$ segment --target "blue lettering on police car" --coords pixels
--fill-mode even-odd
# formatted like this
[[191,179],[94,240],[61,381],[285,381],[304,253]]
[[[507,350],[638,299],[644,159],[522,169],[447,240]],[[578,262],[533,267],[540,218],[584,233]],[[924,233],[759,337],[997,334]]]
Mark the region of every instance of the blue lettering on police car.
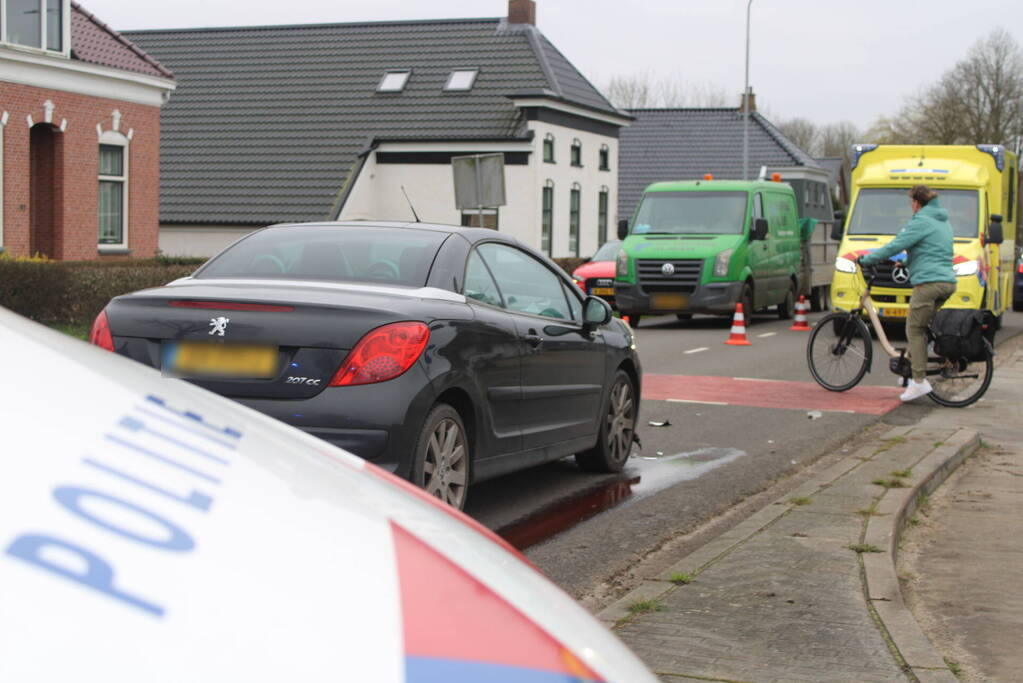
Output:
[[121,446],[138,452],[194,475],[216,484],[221,484],[220,480],[213,476],[172,459],[151,450],[125,440],[111,434],[106,434],[105,438],[114,443]]
[[178,494],[143,480],[105,464],[89,458],[84,458],[83,463],[130,482],[171,499],[194,507],[204,512],[208,511],[212,503],[212,497],[200,491],[193,489],[187,496]]
[[181,448],[195,453],[224,465],[228,464],[227,460],[223,458],[169,436],[163,433],[147,427],[145,422],[137,418],[126,416],[119,421],[119,426],[130,431],[137,432],[141,431],[173,444]]
[[[155,547],[180,552],[188,552],[196,546],[190,535],[178,526],[158,515],[135,504],[99,491],[72,486],[59,486],[53,492],[54,498],[71,512],[100,527],[129,539]],[[168,533],[167,538],[156,538],[145,536],[110,521],[83,506],[83,500],[89,499],[105,501],[163,526]]]
[[[212,443],[228,451],[236,450],[236,441],[243,437],[238,429],[214,426],[197,413],[174,408],[161,398],[149,395],[145,406],[138,406],[133,413],[120,419],[116,425],[128,433],[124,437],[107,432],[104,439],[132,453],[141,454],[217,485],[221,483],[220,479],[183,463],[175,458],[198,454],[223,465],[231,465],[227,458],[150,428],[138,415],[143,414],[191,435],[203,437],[208,449]],[[51,494],[60,505],[75,516],[132,542],[164,551],[189,553],[197,546],[193,536],[179,524],[135,502],[98,490],[71,485],[60,485]],[[166,609],[155,601],[134,595],[114,586],[115,571],[113,564],[91,550],[54,536],[33,532],[17,536],[4,551],[7,556],[19,559],[36,568],[64,578],[159,618],[165,615]],[[187,494],[176,493],[92,458],[84,456],[82,464],[118,479],[137,485],[142,493],[157,494],[204,512],[210,511],[214,497],[194,488]],[[124,511],[163,527],[167,534],[158,537],[144,535],[132,528],[127,528],[101,514],[103,507],[83,504],[83,501],[100,501],[120,508],[117,520],[124,519]],[[151,437],[145,446],[134,441],[144,436],[154,437],[162,444],[158,449],[153,447]],[[54,548],[63,549],[64,553],[48,552]]]
[[[163,616],[165,610],[160,606],[116,588],[114,584],[114,571],[111,565],[94,553],[84,548],[53,537],[36,534],[26,534],[17,538],[6,550],[7,554],[99,591],[159,617]],[[85,569],[84,573],[79,573],[70,568],[54,562],[49,558],[54,555],[45,552],[47,548],[59,548],[78,556],[84,561]],[[71,562],[78,570],[82,563]]]

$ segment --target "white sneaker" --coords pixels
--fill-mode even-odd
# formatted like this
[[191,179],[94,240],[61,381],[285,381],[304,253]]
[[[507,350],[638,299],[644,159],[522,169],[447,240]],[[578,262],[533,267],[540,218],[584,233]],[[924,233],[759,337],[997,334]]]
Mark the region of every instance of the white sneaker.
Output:
[[926,379],[921,382],[911,380],[906,389],[900,396],[901,401],[906,402],[911,401],[926,395],[932,391],[932,387]]

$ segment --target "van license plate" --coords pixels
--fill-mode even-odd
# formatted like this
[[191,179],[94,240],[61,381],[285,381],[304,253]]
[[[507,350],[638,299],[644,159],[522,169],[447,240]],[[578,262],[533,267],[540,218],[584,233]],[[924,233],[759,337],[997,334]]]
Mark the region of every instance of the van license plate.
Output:
[[891,308],[882,308],[880,313],[882,317],[897,318],[906,318],[908,314],[908,308],[895,309]]
[[266,379],[276,376],[278,352],[277,348],[271,345],[249,344],[232,344],[190,341],[166,342],[163,349],[163,370],[170,374],[194,377],[206,377]]
[[659,311],[671,311],[682,310],[686,308],[688,304],[688,295],[683,293],[652,293],[650,299],[650,306],[652,310]]

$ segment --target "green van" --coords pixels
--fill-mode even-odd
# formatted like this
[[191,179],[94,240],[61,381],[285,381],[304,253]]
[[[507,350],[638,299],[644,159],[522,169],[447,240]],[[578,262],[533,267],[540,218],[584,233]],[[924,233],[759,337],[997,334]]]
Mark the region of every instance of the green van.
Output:
[[804,247],[815,227],[816,221],[801,221],[796,191],[775,173],[775,181],[704,180],[654,183],[645,190],[630,227],[627,221],[619,222],[619,236],[624,241],[616,262],[615,296],[618,309],[634,327],[642,314],[675,314],[683,320],[695,313],[732,315],[740,301],[749,322],[752,312],[774,305],[780,318],[791,318],[797,296],[810,284],[804,262],[809,260],[809,249]]

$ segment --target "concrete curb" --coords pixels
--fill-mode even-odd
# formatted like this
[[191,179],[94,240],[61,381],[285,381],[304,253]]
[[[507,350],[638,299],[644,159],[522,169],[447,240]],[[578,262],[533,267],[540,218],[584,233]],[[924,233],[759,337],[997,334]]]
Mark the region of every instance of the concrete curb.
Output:
[[[974,430],[960,429],[951,438],[935,449],[915,467],[914,479],[919,481],[911,488],[887,490],[876,506],[878,515],[867,518],[864,542],[886,549],[887,553],[861,555],[865,572],[866,594],[881,623],[895,647],[904,659],[912,674],[923,683],[954,683],[958,681],[922,630],[903,600],[896,569],[899,546],[903,530],[926,496],[930,495],[965,459],[979,448],[980,442],[979,434]],[[889,525],[886,518],[889,514],[893,523]]]

